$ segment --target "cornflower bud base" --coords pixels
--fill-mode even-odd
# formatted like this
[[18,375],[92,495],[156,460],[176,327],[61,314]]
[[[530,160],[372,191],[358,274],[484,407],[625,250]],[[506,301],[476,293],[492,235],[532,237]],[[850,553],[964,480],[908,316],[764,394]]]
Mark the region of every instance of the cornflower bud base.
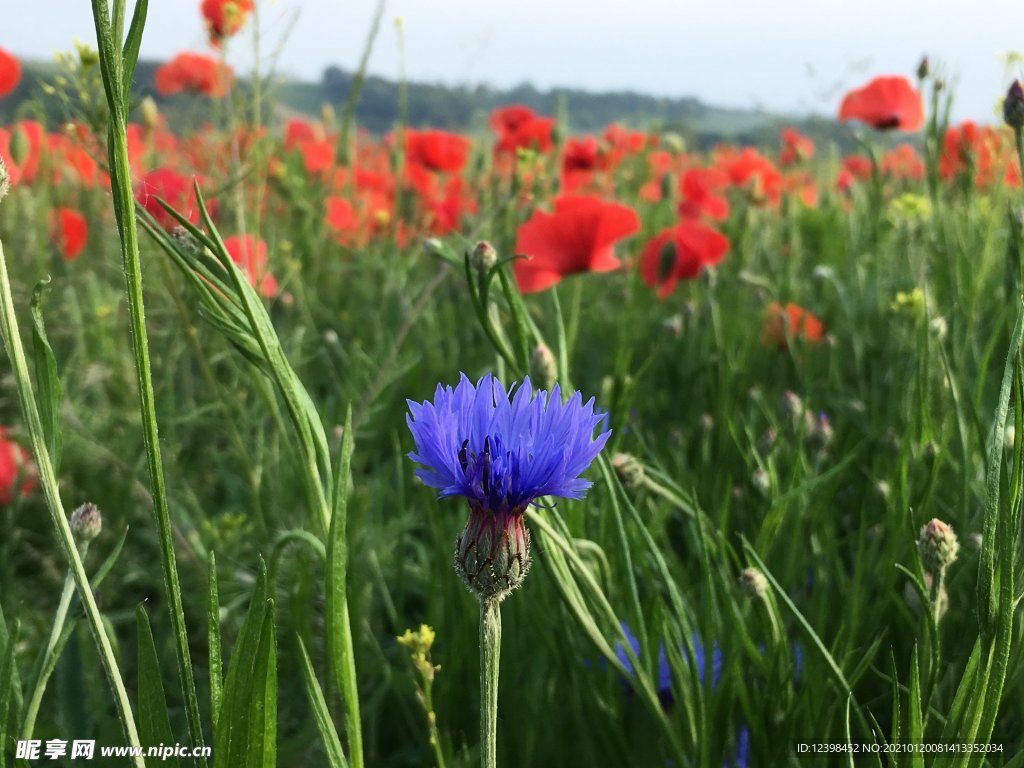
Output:
[[491,512],[473,503],[470,508],[470,514],[465,528],[457,539],[454,561],[455,570],[466,585],[482,602],[500,602],[521,584],[527,573],[531,562],[529,554],[530,534],[524,523],[523,515],[512,512]]

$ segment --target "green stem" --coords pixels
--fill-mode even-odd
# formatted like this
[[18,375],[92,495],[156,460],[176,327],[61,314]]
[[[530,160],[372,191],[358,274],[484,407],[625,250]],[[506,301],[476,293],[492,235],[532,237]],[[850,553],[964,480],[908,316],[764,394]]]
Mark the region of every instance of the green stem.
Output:
[[[0,322],[14,374],[19,398],[28,428],[39,476],[39,483],[47,502],[47,506],[69,565],[70,571],[84,607],[88,621],[96,642],[100,658],[109,680],[127,741],[130,746],[141,746],[129,699],[120,672],[115,655],[105,628],[60,498],[56,475],[49,455],[43,427],[28,371],[28,366],[13,306],[13,300],[2,245],[0,244]],[[144,768],[144,760],[136,756],[133,764]]]
[[32,739],[35,723],[48,680],[54,668],[62,646],[60,642],[75,586],[73,574],[69,571],[65,579],[64,586],[45,649],[39,660],[38,669],[21,730],[25,740]]
[[436,768],[446,768],[444,756],[440,741],[439,731],[437,725],[437,720],[432,701],[432,681],[424,675],[423,695],[424,693],[424,706],[428,722],[429,741],[434,753]]
[[501,632],[500,608],[496,600],[481,601],[480,626],[480,650],[481,654],[480,679],[481,698],[480,741],[481,768],[497,768],[496,743],[499,667]]
[[[174,630],[176,651],[190,737],[195,748],[205,744],[202,729],[171,530],[168,502],[162,465],[142,290],[142,280],[127,141],[127,107],[124,92],[124,68],[120,54],[121,37],[113,37],[107,0],[91,0],[110,114],[109,145],[111,188],[119,233],[129,308],[131,336],[136,371],[146,455],[153,493],[154,511],[159,535],[163,576],[168,597],[170,618]],[[115,11],[123,14],[124,0],[115,0]],[[199,758],[200,765],[206,766],[206,758]]]

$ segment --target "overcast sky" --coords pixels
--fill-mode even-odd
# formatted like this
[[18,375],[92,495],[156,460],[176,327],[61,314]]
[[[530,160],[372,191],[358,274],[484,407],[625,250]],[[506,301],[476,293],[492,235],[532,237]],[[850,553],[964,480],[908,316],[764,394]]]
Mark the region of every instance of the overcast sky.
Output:
[[[403,19],[407,74],[413,80],[506,86],[529,81],[542,88],[561,85],[597,90],[627,89],[667,96],[695,96],[715,105],[762,108],[789,113],[834,114],[843,91],[879,74],[912,74],[924,52],[957,82],[954,118],[993,121],[995,104],[1008,85],[1005,53],[1024,48],[1024,0],[965,2],[958,0],[877,0],[838,2],[831,0],[511,0],[389,0],[370,65],[372,73],[395,78],[399,71],[399,50],[394,19]],[[279,71],[316,80],[329,64],[355,69],[376,5],[375,0],[258,0],[264,59],[277,51]],[[89,0],[6,0],[0,34],[0,46],[22,57],[47,58],[56,50],[70,49],[73,38],[93,42]],[[150,0],[150,19],[143,41],[143,58],[164,58],[184,49],[204,49],[206,42],[196,0]],[[231,58],[242,73],[252,58],[252,37],[247,35],[231,43]],[[1012,74],[1024,75],[1018,63]]]

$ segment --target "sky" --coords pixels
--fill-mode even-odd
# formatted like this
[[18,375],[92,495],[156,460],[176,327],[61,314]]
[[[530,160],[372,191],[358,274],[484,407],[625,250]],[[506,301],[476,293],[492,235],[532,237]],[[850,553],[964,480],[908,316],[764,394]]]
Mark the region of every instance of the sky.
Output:
[[[755,108],[792,115],[835,115],[843,93],[882,73],[912,76],[923,53],[955,84],[954,118],[991,122],[1012,75],[1024,79],[1024,65],[1007,63],[1006,53],[1024,49],[1024,1],[969,2],[945,0],[876,0],[837,2],[830,0],[514,0],[389,0],[369,65],[370,73],[396,78],[402,61],[396,18],[401,20],[406,75],[412,80],[453,84],[511,86],[530,81],[538,87],[566,86],[596,91],[631,90],[667,97],[693,96],[716,106]],[[264,68],[273,59],[279,73],[317,80],[329,64],[355,70],[377,5],[376,0],[260,0],[259,49]],[[55,51],[71,49],[73,40],[94,41],[89,0],[36,0],[8,4],[0,31],[0,46],[23,58],[48,59]],[[142,48],[143,58],[167,58],[182,50],[204,50],[207,44],[196,0],[152,0]],[[229,57],[242,74],[255,60],[252,28],[229,45]]]

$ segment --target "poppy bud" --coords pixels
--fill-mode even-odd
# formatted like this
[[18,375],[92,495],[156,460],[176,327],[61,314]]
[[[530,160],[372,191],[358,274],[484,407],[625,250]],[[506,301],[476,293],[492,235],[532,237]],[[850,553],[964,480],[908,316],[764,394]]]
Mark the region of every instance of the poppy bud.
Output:
[[524,523],[523,515],[509,512],[495,512],[484,509],[478,505],[471,504],[469,518],[463,532],[457,539],[454,564],[457,574],[482,603],[491,601],[500,602],[522,583],[530,567],[530,534]]
[[549,348],[543,343],[534,348],[530,361],[530,375],[536,385],[540,388],[550,390],[556,382],[557,374],[557,366],[554,356]]
[[747,596],[753,599],[761,599],[765,596],[768,586],[767,580],[763,572],[756,568],[748,567],[741,572],[739,580],[740,584]]
[[28,158],[31,148],[29,137],[24,127],[20,126],[13,131],[10,142],[10,157],[16,166],[20,166],[24,164]]
[[1024,127],[1024,89],[1019,80],[1015,80],[1009,89],[1003,103],[1003,114],[1006,124],[1017,131]]
[[491,244],[487,241],[479,241],[474,247],[471,256],[471,264],[482,275],[487,273],[497,264],[498,258],[497,252]]
[[626,453],[618,453],[613,456],[612,461],[612,466],[623,486],[630,489],[638,487],[642,484],[645,478],[645,471],[643,465],[633,455]]
[[930,70],[928,57],[925,54],[920,61],[916,72],[918,80],[923,80],[928,77],[929,71]]
[[921,559],[925,569],[929,574],[941,573],[956,560],[959,548],[957,537],[950,526],[937,518],[933,519],[921,528],[917,544]]
[[96,538],[102,530],[102,516],[96,505],[88,501],[74,510],[70,516],[69,525],[76,539],[82,542],[89,542]]
[[329,102],[324,102],[321,108],[321,120],[327,133],[332,133],[337,123],[336,112],[333,106]]
[[160,114],[156,103],[151,96],[146,96],[142,101],[140,105],[141,116],[143,125],[150,131],[156,130],[159,126],[160,122]]
[[670,173],[665,173],[660,180],[660,194],[662,200],[671,200],[676,184],[673,175]]

